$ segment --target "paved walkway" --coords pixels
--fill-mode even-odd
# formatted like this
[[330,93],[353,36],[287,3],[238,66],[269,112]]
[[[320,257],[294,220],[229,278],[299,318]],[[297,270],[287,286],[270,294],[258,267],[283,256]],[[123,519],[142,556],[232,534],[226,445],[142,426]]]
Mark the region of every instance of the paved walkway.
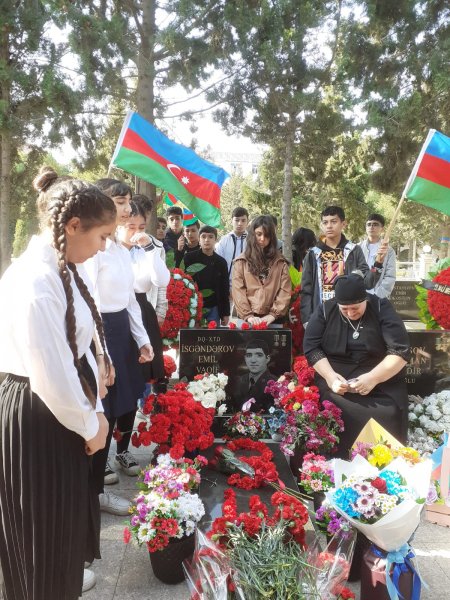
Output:
[[[133,544],[125,545],[122,540],[122,533],[127,518],[102,513],[101,551],[103,558],[99,561],[95,561],[92,567],[97,576],[97,584],[92,590],[83,594],[83,600],[189,600],[189,591],[184,583],[174,586],[169,586],[161,583],[153,575],[148,554],[144,547],[139,548]],[[419,567],[422,575],[430,588],[422,593],[421,600],[443,600],[450,599],[450,529],[431,524],[424,520],[415,535],[414,548],[419,559]],[[106,487],[132,500],[136,492],[135,483],[136,479],[119,473],[120,483]],[[132,449],[142,466],[146,466],[150,462],[151,453],[148,448]],[[364,600],[359,598],[359,584],[349,585],[357,595],[357,600]]]

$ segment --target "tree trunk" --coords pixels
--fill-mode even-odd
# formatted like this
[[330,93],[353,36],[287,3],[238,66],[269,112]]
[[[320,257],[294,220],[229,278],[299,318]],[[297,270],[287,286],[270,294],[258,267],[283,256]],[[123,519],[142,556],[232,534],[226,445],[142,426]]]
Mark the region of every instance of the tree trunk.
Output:
[[293,183],[293,155],[295,139],[295,123],[291,117],[287,125],[287,131],[285,152],[284,175],[283,193],[282,216],[282,230],[283,252],[284,256],[292,263],[292,243],[291,220],[292,195]]
[[[143,117],[151,123],[154,123],[154,86],[155,72],[154,55],[156,24],[155,22],[156,0],[144,0],[141,4],[143,16],[142,21],[142,36],[140,42],[140,50],[138,60],[137,111]],[[156,217],[156,190],[155,186],[141,179],[137,179],[136,192],[147,195],[152,201],[154,205],[149,221],[146,228],[154,235],[156,231],[157,222]]]
[[[0,274],[2,274],[10,263],[11,257],[10,220],[10,202],[11,168],[11,133],[9,129],[10,95],[10,82],[5,78],[2,83],[0,90],[0,95],[3,126],[0,136]],[[9,62],[9,36],[5,28],[2,28],[0,39],[0,63],[6,66]]]

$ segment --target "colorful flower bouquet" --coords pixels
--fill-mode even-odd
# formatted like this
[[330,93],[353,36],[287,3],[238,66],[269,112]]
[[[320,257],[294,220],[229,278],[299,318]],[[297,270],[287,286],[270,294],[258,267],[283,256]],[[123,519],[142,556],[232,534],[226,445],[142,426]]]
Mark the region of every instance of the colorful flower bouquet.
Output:
[[333,487],[334,483],[334,475],[333,470],[324,456],[311,453],[307,453],[304,458],[301,470],[301,482],[302,486],[307,493],[324,492]]
[[224,422],[225,437],[226,439],[245,436],[253,440],[261,439],[268,437],[268,431],[266,421],[264,417],[256,413],[248,411],[241,411],[236,413]]
[[174,348],[178,348],[180,328],[192,328],[199,324],[202,317],[203,298],[191,276],[179,269],[170,269],[171,277],[166,293],[167,298],[170,308],[167,312],[165,319],[161,327],[161,335],[163,339],[163,344],[165,349]]
[[315,522],[318,529],[327,536],[332,536],[342,529],[342,528],[348,521],[342,517],[329,504],[325,503],[317,509],[315,516]]
[[187,389],[193,396],[196,401],[201,403],[206,408],[214,408],[219,416],[223,415],[227,411],[227,406],[223,402],[226,397],[225,388],[228,382],[228,376],[220,372],[218,375],[210,374],[203,374],[195,376],[193,381],[188,384]]
[[420,516],[428,491],[432,463],[428,461],[412,465],[400,457],[392,461],[387,468],[379,470],[358,454],[351,462],[335,459],[333,463],[335,488],[326,493],[327,500],[341,516],[349,520],[351,524],[381,549],[387,552],[395,551],[405,545],[419,524]]
[[389,444],[380,442],[375,444],[360,442],[355,443],[351,451],[351,457],[352,459],[358,454],[367,459],[370,464],[381,469],[389,465],[396,457],[401,457],[407,462],[411,464],[416,464],[424,460],[416,449],[409,447],[391,447]]
[[144,471],[142,480],[138,484],[142,491],[135,497],[131,510],[130,525],[124,532],[124,539],[128,543],[132,537],[140,545],[145,544],[150,552],[155,552],[167,546],[171,538],[178,539],[189,536],[194,533],[197,524],[205,513],[203,504],[197,494],[192,494],[188,491],[192,485],[198,482],[198,469],[207,460],[202,457],[197,459],[196,463],[190,462],[185,459],[181,461],[172,461],[168,455],[161,456],[156,467],[151,467]]
[[409,409],[409,443],[420,452],[426,455],[431,453],[440,446],[443,433],[450,431],[450,390],[445,390],[438,393],[434,393],[424,398],[417,396],[409,396],[410,400]]
[[142,472],[142,481],[138,481],[138,487],[143,491],[151,490],[160,493],[168,492],[169,493],[174,491],[178,493],[182,491],[187,492],[199,486],[201,478],[200,473],[201,468],[209,463],[205,457],[198,455],[193,459],[183,457],[179,459],[175,459],[171,458],[170,454],[160,454],[157,458],[157,462],[156,466],[148,468]]
[[172,458],[178,459],[185,455],[186,451],[204,450],[213,444],[214,436],[210,431],[214,416],[215,408],[205,408],[201,403],[195,400],[193,395],[188,391],[186,383],[179,383],[174,386],[174,389],[157,396],[151,395],[146,398],[143,410],[144,414],[151,414],[150,423],[140,421],[137,432],[133,433],[131,440],[135,447],[142,445],[147,446],[154,443],[159,445],[158,453],[163,454],[169,452]]

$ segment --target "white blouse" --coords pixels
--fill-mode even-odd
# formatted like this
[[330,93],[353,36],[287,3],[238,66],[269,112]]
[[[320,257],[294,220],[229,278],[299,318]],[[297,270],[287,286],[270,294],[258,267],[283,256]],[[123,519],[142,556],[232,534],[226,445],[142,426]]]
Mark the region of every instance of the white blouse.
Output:
[[129,250],[131,256],[134,275],[134,290],[138,293],[146,293],[155,288],[168,286],[170,279],[170,272],[162,259],[160,254],[156,248],[150,251],[146,251],[142,248],[135,246]]
[[151,342],[143,325],[141,311],[136,299],[134,289],[134,275],[129,251],[119,242],[112,241],[108,239],[106,243],[106,248],[104,252],[98,252],[95,256],[84,263],[88,275],[94,285],[94,295],[98,306],[101,313],[112,313],[127,309],[130,323],[131,333],[139,348]]
[[[84,393],[73,360],[73,355],[67,340],[65,318],[67,303],[63,285],[58,272],[56,254],[47,237],[43,235],[32,238],[26,251],[9,267],[0,281],[0,371],[29,378],[32,391],[36,393],[62,425],[80,435],[86,440],[92,439],[98,431],[98,420],[95,412],[103,412],[101,400],[97,397],[97,407],[93,408]],[[76,339],[79,358],[85,355],[97,379],[98,373],[96,361],[90,350],[95,325],[89,308],[79,291],[71,274],[76,324]]]

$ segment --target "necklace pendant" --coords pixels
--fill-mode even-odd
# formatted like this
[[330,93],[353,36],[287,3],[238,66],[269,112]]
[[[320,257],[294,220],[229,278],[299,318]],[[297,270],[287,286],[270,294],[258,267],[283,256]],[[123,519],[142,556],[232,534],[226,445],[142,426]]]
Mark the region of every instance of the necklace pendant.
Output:
[[360,335],[358,331],[354,331],[352,335],[352,338],[356,340],[357,339],[359,338],[359,334]]

